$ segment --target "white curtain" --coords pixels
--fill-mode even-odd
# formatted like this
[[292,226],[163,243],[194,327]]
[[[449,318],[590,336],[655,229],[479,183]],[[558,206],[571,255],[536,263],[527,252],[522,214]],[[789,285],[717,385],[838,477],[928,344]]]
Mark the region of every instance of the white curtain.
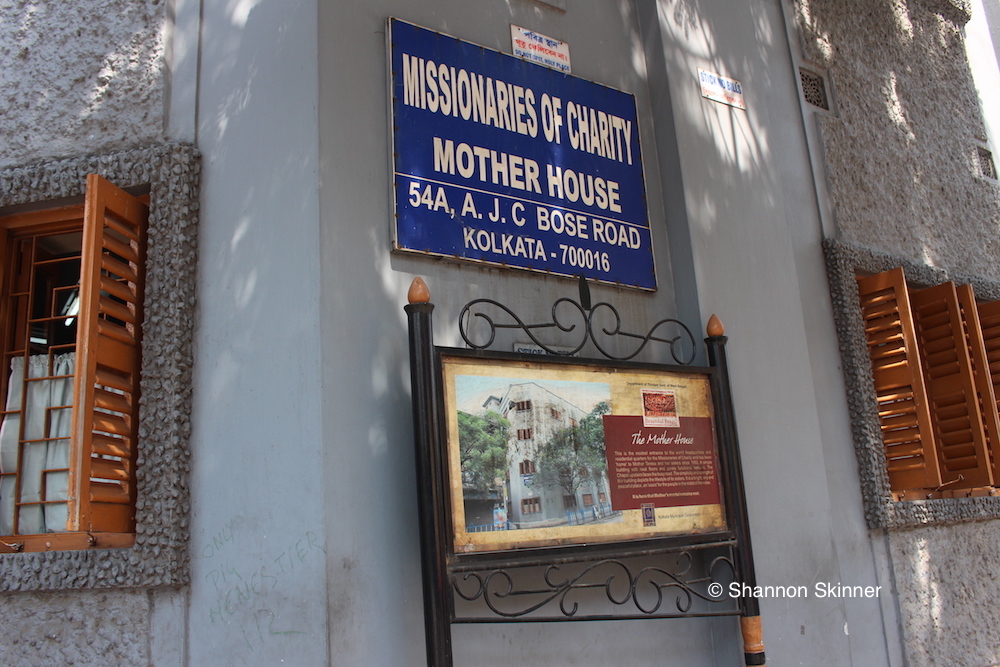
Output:
[[[20,502],[65,501],[68,497],[68,471],[46,472],[53,469],[66,469],[69,463],[69,439],[71,424],[73,389],[72,376],[75,364],[75,353],[54,356],[51,375],[69,377],[27,382],[27,393],[24,411],[24,440],[28,441],[21,450],[22,474]],[[19,508],[18,534],[31,534],[65,531],[67,527],[67,506],[65,502]],[[15,472],[17,468],[20,422],[20,414],[8,414],[0,425],[0,472]],[[15,481],[13,476],[0,478],[0,535],[9,535],[13,533]],[[20,410],[24,391],[24,358],[12,359],[6,410]],[[28,378],[38,378],[50,376],[48,355],[34,355],[29,358]]]

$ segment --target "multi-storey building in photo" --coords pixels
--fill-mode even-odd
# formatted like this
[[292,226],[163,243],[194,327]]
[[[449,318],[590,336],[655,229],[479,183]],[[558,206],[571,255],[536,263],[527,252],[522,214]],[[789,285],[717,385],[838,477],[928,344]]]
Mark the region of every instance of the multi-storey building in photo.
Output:
[[567,476],[563,486],[554,480],[554,475],[547,475],[539,456],[540,448],[561,432],[575,428],[588,413],[550,390],[534,382],[510,384],[502,397],[491,396],[484,405],[484,409],[497,411],[510,422],[507,518],[513,529],[542,527],[593,520],[605,516],[610,512],[608,480],[606,468],[581,467]]

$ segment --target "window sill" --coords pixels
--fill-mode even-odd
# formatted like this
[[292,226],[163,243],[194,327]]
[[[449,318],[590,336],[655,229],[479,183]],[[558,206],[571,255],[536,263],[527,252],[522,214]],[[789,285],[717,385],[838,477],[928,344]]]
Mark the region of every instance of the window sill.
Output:
[[131,533],[66,532],[35,535],[19,535],[7,537],[0,537],[0,554],[23,553],[99,549],[125,549],[132,548],[136,541],[136,535]]

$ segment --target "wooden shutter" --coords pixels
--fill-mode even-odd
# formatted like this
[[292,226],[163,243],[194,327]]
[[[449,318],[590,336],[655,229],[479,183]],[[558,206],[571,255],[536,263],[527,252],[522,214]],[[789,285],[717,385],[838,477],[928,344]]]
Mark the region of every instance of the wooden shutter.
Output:
[[997,468],[1000,463],[1000,416],[997,411],[995,392],[989,368],[985,338],[972,285],[961,285],[956,288],[972,366],[972,374],[977,396],[977,405],[983,424],[991,483],[995,485],[1000,479]]
[[941,466],[942,486],[948,490],[992,485],[992,474],[986,434],[973,372],[973,367],[966,329],[954,283],[949,282],[912,292],[910,296],[924,376]]
[[141,331],[145,257],[147,205],[95,174],[88,176],[82,253],[76,375],[74,391],[73,439],[71,444],[70,511],[71,530],[102,532],[130,532],[134,530],[135,476]]
[[890,486],[892,491],[940,487],[941,475],[933,440],[933,431],[920,362],[906,284],[902,269],[898,269],[857,279],[865,330],[872,367]]
[[[985,359],[982,366],[977,366],[977,372],[988,378],[993,391],[994,402],[991,406],[985,405],[988,401],[988,395],[984,396],[983,412],[997,419],[1000,408],[1000,301],[978,304],[977,311],[979,318],[979,329],[982,336]],[[991,440],[993,472],[994,483],[1000,482],[1000,444],[995,440]]]

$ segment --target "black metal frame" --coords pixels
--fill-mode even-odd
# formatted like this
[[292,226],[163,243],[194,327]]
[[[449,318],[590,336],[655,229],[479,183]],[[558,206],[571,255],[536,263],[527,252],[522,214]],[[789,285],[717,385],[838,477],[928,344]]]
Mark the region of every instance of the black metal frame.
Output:
[[[490,299],[476,299],[465,306],[459,320],[461,335],[472,351],[435,347],[432,328],[432,303],[408,304],[410,348],[428,666],[452,667],[451,625],[455,623],[493,623],[616,620],[710,616],[760,617],[756,598],[726,595],[728,582],[756,587],[739,452],[728,375],[724,335],[706,338],[711,368],[689,367],[695,356],[695,338],[684,324],[668,318],[657,322],[645,336],[621,331],[621,316],[613,306],[604,302],[591,306],[587,284],[581,280],[580,301],[560,297],[552,306],[552,322],[526,325],[510,308]],[[552,355],[545,361],[705,373],[709,376],[714,406],[727,530],[713,533],[575,546],[547,547],[489,553],[455,554],[452,544],[448,473],[445,458],[446,433],[441,360],[442,355],[489,359],[534,359],[538,356],[484,351],[493,343],[497,329],[519,329]],[[560,307],[578,315],[583,334],[575,348],[558,350],[542,343],[533,332],[554,327],[567,334],[578,328],[558,316]],[[651,340],[667,344],[678,367],[630,362]],[[620,336],[641,341],[632,353],[617,357],[608,353],[597,339]],[[473,317],[481,318],[490,328],[485,344],[471,341],[468,326]],[[618,363],[570,357],[582,350],[589,339],[604,356]],[[595,313],[607,311],[614,317],[615,326],[595,332]],[[654,335],[663,325],[675,325],[680,332],[671,339]],[[502,324],[479,309],[496,308],[513,322]],[[763,652],[746,651],[746,665],[763,665]],[[676,595],[671,606],[664,593]],[[677,352],[690,342],[688,354]],[[722,594],[710,594],[710,586]],[[593,595],[603,589],[604,597]]]
[[[605,301],[592,305],[587,282],[581,277],[579,284],[580,302],[564,297],[556,300],[551,307],[552,319],[550,323],[526,324],[508,307],[494,300],[482,298],[471,301],[465,305],[459,317],[460,335],[472,350],[487,350],[494,342],[497,329],[520,329],[550,355],[571,357],[581,351],[589,339],[598,351],[608,359],[616,361],[627,361],[638,355],[651,340],[668,344],[673,358],[677,364],[688,366],[693,362],[696,351],[696,339],[686,325],[675,319],[665,318],[653,325],[645,335],[621,331],[621,315],[615,307]],[[561,350],[547,346],[534,335],[536,330],[557,328],[564,333],[571,333],[577,329],[577,324],[567,324],[558,316],[561,305],[568,306],[571,313],[580,317],[582,335],[576,347],[568,350]],[[643,341],[629,355],[617,356],[605,350],[595,330],[595,315],[606,312],[614,316],[615,325],[612,329],[602,328],[599,333],[610,338],[617,336]],[[490,327],[489,336],[485,343],[477,344],[471,340],[468,329],[473,317],[478,318]],[[514,323],[498,324],[488,313],[476,309],[491,305],[509,316]],[[661,338],[654,335],[662,325],[675,325],[684,335],[678,334],[671,339]],[[682,340],[690,343],[689,355],[678,355],[678,345]]]

